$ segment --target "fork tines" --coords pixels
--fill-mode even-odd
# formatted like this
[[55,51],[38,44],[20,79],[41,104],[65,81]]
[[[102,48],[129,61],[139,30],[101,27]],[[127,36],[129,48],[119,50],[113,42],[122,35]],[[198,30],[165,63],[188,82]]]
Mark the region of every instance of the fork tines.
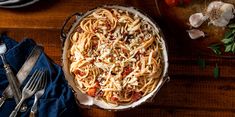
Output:
[[[34,88],[36,85],[33,84],[37,83],[38,78],[37,80],[37,78],[43,77],[41,76],[45,73],[44,72],[40,70],[36,70],[31,77],[31,78],[25,86],[24,88],[28,88],[30,87]],[[35,86],[32,86],[33,85]]]
[[47,83],[47,76],[46,72],[47,74],[46,70],[43,74],[42,79],[39,85],[38,90],[43,89]]

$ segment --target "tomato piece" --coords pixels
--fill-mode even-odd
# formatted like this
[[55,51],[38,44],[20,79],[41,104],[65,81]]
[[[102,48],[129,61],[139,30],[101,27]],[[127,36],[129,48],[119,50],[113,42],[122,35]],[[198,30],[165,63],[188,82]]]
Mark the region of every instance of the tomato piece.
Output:
[[95,97],[96,93],[96,88],[90,88],[87,92],[88,95],[94,97]]
[[84,76],[86,74],[78,69],[77,68],[74,72],[75,76],[76,75]]
[[112,101],[118,101],[118,98],[113,96],[111,98]]
[[189,5],[192,1],[193,0],[183,0],[183,4],[185,5]]
[[178,0],[165,0],[165,3],[169,6],[171,7],[176,6],[178,5],[180,1]]
[[96,81],[95,84],[94,88],[100,88],[100,85],[98,81]]
[[142,96],[140,92],[134,92],[132,95],[132,101],[134,101],[134,102],[140,99]]
[[121,48],[121,49],[125,56],[128,56],[128,53],[130,53],[129,50],[125,49],[126,48]]
[[122,75],[124,77],[125,77],[133,71],[133,70],[130,66],[126,66],[128,67],[125,67],[123,72]]

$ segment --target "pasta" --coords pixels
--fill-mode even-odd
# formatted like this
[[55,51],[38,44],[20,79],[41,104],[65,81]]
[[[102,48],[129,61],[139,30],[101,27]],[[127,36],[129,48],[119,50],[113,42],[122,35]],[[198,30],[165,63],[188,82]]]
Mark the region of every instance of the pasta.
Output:
[[99,100],[116,105],[121,105],[130,104],[153,91],[161,77],[163,69],[162,46],[162,41],[158,31],[155,30],[147,21],[135,14],[118,9],[113,9],[99,8],[86,17],[82,19],[70,38],[71,44],[68,57],[70,62],[70,71],[74,76],[74,80],[78,89],[82,92]]

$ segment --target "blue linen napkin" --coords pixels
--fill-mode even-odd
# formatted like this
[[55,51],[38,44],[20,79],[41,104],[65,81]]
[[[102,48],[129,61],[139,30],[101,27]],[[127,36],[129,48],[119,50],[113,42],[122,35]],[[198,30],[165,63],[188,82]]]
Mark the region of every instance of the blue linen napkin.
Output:
[[[73,93],[69,87],[68,88],[67,82],[64,77],[63,72],[60,66],[53,63],[50,59],[46,54],[42,52],[37,61],[35,65],[31,71],[29,75],[23,83],[21,87],[21,91],[23,87],[26,84],[30,77],[36,69],[43,68],[47,68],[48,72],[48,83],[44,94],[40,99],[38,105],[38,111],[37,116],[40,117],[61,117],[65,116],[72,117],[74,116],[79,117],[80,115],[79,109],[77,106]],[[1,36],[2,41],[6,44],[8,50],[5,55],[7,61],[10,65],[10,66],[15,75],[16,74],[22,66],[29,55],[31,51],[36,45],[36,43],[31,39],[26,39],[19,43],[11,39],[5,35]],[[15,108],[16,104],[13,98],[12,99],[8,99],[0,109],[0,116],[3,117],[8,117],[14,108]],[[8,83],[4,70],[3,65],[1,59],[0,61],[0,94],[2,97],[2,93],[6,87],[7,87]],[[32,104],[33,106],[34,96],[25,101],[28,106],[28,107],[27,111],[22,113],[20,111],[17,116],[24,117],[28,117],[30,112],[30,111]]]

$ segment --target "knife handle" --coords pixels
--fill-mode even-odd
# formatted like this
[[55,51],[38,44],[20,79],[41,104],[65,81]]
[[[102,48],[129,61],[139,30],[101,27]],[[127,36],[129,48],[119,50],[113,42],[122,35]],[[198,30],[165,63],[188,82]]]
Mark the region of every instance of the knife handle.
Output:
[[10,67],[6,62],[4,65],[4,66],[6,73],[7,78],[9,82],[10,85],[11,83],[11,87],[16,103],[18,104],[21,98],[21,93],[19,92],[21,92],[19,88],[20,88],[18,80],[14,75]]
[[0,99],[0,108],[2,106],[7,98],[3,95]]
[[19,88],[20,87],[19,85],[18,78],[17,80],[13,73],[9,65],[10,64],[7,64],[5,57],[5,55],[4,54],[0,54],[0,56],[2,60],[6,74],[7,78],[8,81],[14,97],[16,102],[16,104],[18,104],[20,100],[21,96],[21,95],[20,91],[21,92]]

